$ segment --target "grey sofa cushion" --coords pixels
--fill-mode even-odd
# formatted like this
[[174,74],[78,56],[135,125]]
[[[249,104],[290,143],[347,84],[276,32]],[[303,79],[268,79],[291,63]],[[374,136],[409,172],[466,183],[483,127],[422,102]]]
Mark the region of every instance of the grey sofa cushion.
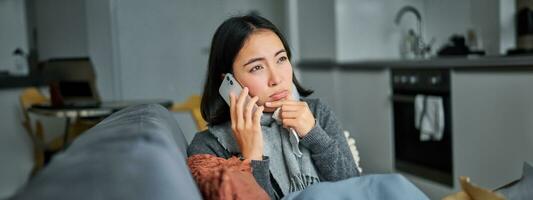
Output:
[[201,199],[199,191],[192,177],[186,164],[186,142],[174,118],[166,109],[158,105],[142,105],[125,109],[112,115],[82,135],[72,143],[68,149],[54,157],[49,165],[35,177],[11,199],[134,199]]

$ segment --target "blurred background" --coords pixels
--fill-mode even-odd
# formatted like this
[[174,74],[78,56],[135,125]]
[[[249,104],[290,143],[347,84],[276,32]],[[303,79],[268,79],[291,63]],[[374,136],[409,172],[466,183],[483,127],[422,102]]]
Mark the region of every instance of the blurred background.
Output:
[[[469,176],[484,187],[494,189],[520,177],[522,162],[533,161],[533,89],[533,48],[532,1],[520,0],[273,0],[0,0],[0,160],[0,199],[11,195],[28,181],[34,164],[32,140],[22,124],[25,117],[20,101],[24,88],[35,87],[50,97],[50,87],[42,68],[55,61],[88,60],[94,71],[95,88],[101,101],[118,101],[144,99],[163,99],[175,102],[185,102],[193,95],[201,95],[205,78],[211,38],[218,25],[230,16],[255,13],[270,19],[288,39],[293,55],[292,62],[297,75],[303,84],[316,91],[313,97],[321,98],[333,107],[345,128],[355,138],[365,173],[403,173],[433,199],[442,197],[459,189],[457,180],[460,175]],[[436,96],[441,105],[435,112],[444,116],[441,132],[445,137],[427,142],[419,141],[414,122],[416,107],[413,103],[416,95]],[[197,131],[193,119],[187,114],[176,113],[176,117],[185,133],[191,136]],[[65,120],[48,117],[43,120],[44,132],[63,132]],[[417,137],[405,137],[406,132]]]

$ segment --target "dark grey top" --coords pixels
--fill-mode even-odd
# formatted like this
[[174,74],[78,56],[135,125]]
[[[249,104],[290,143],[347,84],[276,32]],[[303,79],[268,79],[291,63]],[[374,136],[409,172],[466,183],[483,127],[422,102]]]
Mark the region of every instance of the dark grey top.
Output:
[[[319,99],[303,99],[308,104],[311,111],[317,121],[316,125],[300,142],[304,147],[310,150],[312,160],[321,181],[336,181],[359,175],[348,145],[339,122],[330,107],[324,104]],[[218,141],[216,137],[207,130],[202,132],[197,133],[189,146],[187,150],[188,156],[199,154],[212,154],[226,159],[231,157],[240,155],[240,152],[230,152],[224,148]],[[251,162],[254,177],[260,186],[273,198],[277,196],[282,196],[276,182],[272,179],[269,170],[269,158],[264,156],[264,160],[258,161],[255,160]]]

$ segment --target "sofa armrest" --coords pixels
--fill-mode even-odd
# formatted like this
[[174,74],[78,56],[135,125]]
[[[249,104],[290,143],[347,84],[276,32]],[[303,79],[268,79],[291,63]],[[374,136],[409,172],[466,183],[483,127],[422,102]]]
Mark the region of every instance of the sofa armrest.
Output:
[[[186,164],[186,139],[174,139],[182,134],[174,119],[166,109],[158,105],[141,105],[124,109],[108,117],[75,140],[66,151],[56,155],[47,167],[31,180],[16,194],[10,199],[140,199],[201,199],[201,196]],[[185,143],[178,145],[176,141]]]

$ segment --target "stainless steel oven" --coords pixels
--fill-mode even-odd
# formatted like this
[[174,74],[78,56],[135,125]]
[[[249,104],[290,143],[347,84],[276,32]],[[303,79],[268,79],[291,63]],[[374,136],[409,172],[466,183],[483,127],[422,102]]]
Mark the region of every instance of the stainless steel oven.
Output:
[[[450,73],[449,69],[393,69],[391,72],[391,82],[393,90],[392,100],[393,104],[394,146],[395,168],[399,171],[404,172],[453,187],[452,138],[451,125],[450,78]],[[415,99],[416,95],[428,95],[440,97],[442,100],[444,115],[444,131],[441,139],[437,141],[432,140],[428,141],[420,141],[420,132],[415,126]]]

